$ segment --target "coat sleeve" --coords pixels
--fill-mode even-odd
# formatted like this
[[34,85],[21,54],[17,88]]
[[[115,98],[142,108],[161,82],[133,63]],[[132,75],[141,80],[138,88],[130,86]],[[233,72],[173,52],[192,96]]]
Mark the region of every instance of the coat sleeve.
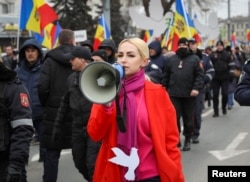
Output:
[[50,86],[50,79],[52,75],[51,76],[50,65],[50,61],[52,60],[47,60],[47,62],[46,60],[42,66],[39,80],[38,85],[38,94],[40,102],[43,105],[41,106],[45,106],[46,105],[49,94]]
[[112,105],[110,108],[108,108],[102,105],[96,104],[93,105],[87,127],[87,131],[90,137],[95,141],[99,141],[106,137],[111,128],[114,128],[110,126],[114,124],[116,125],[116,116],[115,105],[113,102]]
[[17,174],[21,172],[23,168],[24,164],[28,162],[30,142],[32,138],[33,132],[33,126],[31,116],[32,116],[32,112],[29,103],[29,96],[27,91],[24,87],[23,85],[15,85],[17,89],[13,88],[8,90],[12,96],[12,99],[7,100],[7,104],[9,111],[10,115],[10,119],[12,131],[10,139],[10,144],[11,142],[10,149],[8,172],[10,174]]
[[202,66],[202,62],[200,60],[196,60],[198,61],[195,64],[195,71],[194,75],[195,73],[193,88],[195,90],[201,90],[204,86],[204,75],[205,77],[201,64]]
[[234,95],[235,100],[242,106],[250,106],[250,71],[250,63],[249,63],[244,67],[243,68],[244,72],[243,70],[242,74],[245,74],[241,76],[241,81],[237,86]]

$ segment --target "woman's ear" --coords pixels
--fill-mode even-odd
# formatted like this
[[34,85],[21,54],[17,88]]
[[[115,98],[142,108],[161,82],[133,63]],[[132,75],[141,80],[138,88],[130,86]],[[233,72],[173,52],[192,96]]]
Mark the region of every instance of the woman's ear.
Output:
[[143,60],[141,67],[140,65],[141,69],[142,67],[146,67],[148,64],[148,60],[150,59],[146,58]]

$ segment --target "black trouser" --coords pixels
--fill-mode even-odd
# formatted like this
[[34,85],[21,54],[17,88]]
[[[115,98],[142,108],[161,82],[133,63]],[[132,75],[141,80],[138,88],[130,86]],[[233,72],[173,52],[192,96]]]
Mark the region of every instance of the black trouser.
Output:
[[96,158],[100,148],[101,144],[101,142],[95,142],[92,140],[90,138],[87,134],[83,129],[77,131],[73,131],[72,136],[72,151],[73,159],[75,166],[83,176],[84,178],[90,182],[92,181],[94,170]]
[[6,172],[7,174],[7,169],[9,158],[9,153],[6,151],[1,151],[0,154],[0,182],[5,182]]
[[214,79],[212,82],[213,98],[213,104],[214,112],[215,114],[219,114],[218,105],[219,107],[219,91],[221,87],[222,101],[222,109],[226,109],[227,102],[228,98],[228,90],[229,80],[222,80],[222,81]]
[[195,106],[194,119],[194,129],[193,134],[194,136],[198,136],[200,135],[200,131],[202,119],[201,115],[202,115],[203,104],[204,98],[204,91],[200,91],[197,97],[196,98]]
[[182,115],[183,121],[183,128],[184,126],[183,135],[186,137],[191,137],[193,132],[193,120],[195,103],[196,97],[171,97],[172,102],[176,110],[177,117],[177,121],[179,132],[180,134],[181,132],[181,127],[180,118]]

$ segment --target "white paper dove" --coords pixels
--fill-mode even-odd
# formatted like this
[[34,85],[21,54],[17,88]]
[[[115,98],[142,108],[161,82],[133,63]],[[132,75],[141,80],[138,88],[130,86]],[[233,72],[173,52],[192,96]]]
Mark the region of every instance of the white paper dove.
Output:
[[124,176],[126,180],[130,180],[131,181],[135,180],[135,169],[138,167],[139,163],[138,149],[137,149],[133,147],[131,148],[130,155],[126,155],[122,150],[116,147],[113,147],[112,150],[116,156],[108,160],[111,162],[125,167],[128,167],[128,171],[126,172],[125,176]]
[[194,24],[198,31],[205,36],[205,39],[203,41],[203,45],[206,46],[207,46],[210,40],[214,40],[218,38],[219,34],[219,25],[217,15],[215,12],[211,12],[208,18],[208,25],[202,24],[196,17],[194,20]]
[[168,22],[172,19],[173,15],[173,13],[171,12],[167,12],[163,17],[163,9],[161,4],[161,0],[153,0],[155,1],[150,1],[149,7],[150,17],[146,17],[148,16],[141,14],[136,10],[139,8],[135,7],[130,7],[129,10],[129,14],[131,18],[139,28],[147,30],[153,30],[153,34],[148,41],[148,43],[149,43],[157,37],[161,36],[162,32],[163,34],[167,27],[167,22]]

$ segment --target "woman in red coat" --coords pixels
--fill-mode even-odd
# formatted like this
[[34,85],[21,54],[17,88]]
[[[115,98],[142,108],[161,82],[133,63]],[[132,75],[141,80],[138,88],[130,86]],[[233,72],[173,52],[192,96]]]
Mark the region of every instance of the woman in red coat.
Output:
[[[142,40],[138,38],[132,38],[121,41],[118,48],[118,55],[117,62],[121,64],[125,69],[125,78],[122,82],[122,86],[118,96],[119,107],[117,107],[115,101],[105,105],[95,104],[93,106],[87,129],[90,136],[93,140],[98,141],[102,140],[102,145],[96,162],[93,182],[122,182],[126,181],[161,182],[183,182],[184,178],[182,170],[181,155],[177,145],[179,141],[179,136],[176,119],[176,113],[167,93],[161,85],[150,82],[145,79],[144,68],[148,63],[149,52],[147,44]],[[120,131],[118,127],[116,118],[117,114],[117,108],[120,108],[121,114],[126,115],[126,119],[125,124],[126,128],[125,132]]]

